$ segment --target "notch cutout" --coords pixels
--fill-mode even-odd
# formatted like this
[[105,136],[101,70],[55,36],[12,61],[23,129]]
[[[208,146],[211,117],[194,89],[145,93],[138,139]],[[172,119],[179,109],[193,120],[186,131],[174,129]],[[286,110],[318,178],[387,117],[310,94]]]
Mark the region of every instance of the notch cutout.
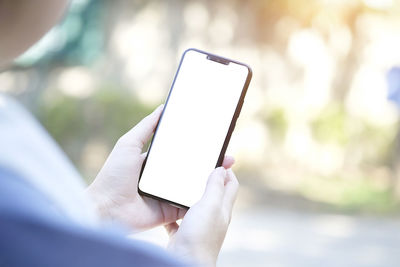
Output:
[[218,63],[226,65],[229,65],[230,61],[216,56],[208,55],[207,54],[207,59],[210,60],[211,60]]

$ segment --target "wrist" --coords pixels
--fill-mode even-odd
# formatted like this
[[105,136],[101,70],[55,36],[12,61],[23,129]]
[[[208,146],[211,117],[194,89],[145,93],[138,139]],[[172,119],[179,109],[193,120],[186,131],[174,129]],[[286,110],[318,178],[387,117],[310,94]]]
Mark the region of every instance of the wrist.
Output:
[[192,248],[194,247],[190,245],[178,244],[172,241],[170,241],[167,247],[168,252],[169,251],[177,257],[182,260],[188,262],[194,262],[195,264],[199,264],[200,266],[209,267],[215,267],[216,265],[217,256],[213,256],[212,253],[198,249]]
[[111,219],[110,209],[112,205],[112,203],[110,203],[109,199],[103,191],[97,186],[96,182],[94,182],[86,188],[86,193],[88,197],[92,202],[95,208],[97,213],[101,218],[106,219]]

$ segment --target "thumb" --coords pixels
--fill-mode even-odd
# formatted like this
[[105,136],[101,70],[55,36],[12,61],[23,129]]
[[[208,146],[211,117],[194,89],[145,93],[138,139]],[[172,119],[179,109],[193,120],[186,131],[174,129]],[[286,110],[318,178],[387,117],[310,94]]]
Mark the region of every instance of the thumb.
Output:
[[202,197],[202,201],[212,201],[221,202],[223,198],[224,194],[224,184],[225,178],[227,174],[226,170],[222,167],[219,167],[214,170],[213,171],[209,177],[206,187],[205,191]]
[[164,105],[158,106],[154,111],[143,119],[134,127],[123,136],[119,139],[125,144],[131,145],[135,146],[141,150],[146,142],[150,139],[156,127],[163,109]]

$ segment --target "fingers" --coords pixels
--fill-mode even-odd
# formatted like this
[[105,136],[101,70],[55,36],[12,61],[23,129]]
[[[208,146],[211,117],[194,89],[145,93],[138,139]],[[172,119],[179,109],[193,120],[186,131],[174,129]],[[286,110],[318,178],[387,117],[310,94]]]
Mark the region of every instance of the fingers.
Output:
[[204,194],[203,195],[202,200],[207,201],[214,201],[221,202],[223,198],[224,192],[224,185],[225,177],[227,176],[227,172],[223,167],[219,167],[214,170],[213,171],[209,177]]
[[163,109],[164,105],[160,105],[150,114],[143,119],[134,127],[121,138],[129,144],[137,147],[141,150],[145,144],[151,137],[155,129]]
[[231,213],[233,206],[237,196],[237,194],[239,187],[239,183],[234,173],[230,168],[228,171],[227,169],[227,177],[225,183],[225,190],[223,202],[224,207]]
[[234,203],[236,199],[239,186],[239,183],[234,173],[231,169],[226,170],[224,167],[219,167],[214,170],[211,174],[208,180],[206,188],[202,198],[206,201],[216,201],[219,203],[223,202],[222,204],[230,211],[233,207]]
[[231,168],[235,161],[235,160],[232,156],[226,155],[225,155],[222,165],[225,169],[227,169]]
[[[159,214],[163,215],[163,222],[165,223],[169,223],[174,222],[184,217],[187,211],[187,209],[183,208],[179,208],[172,206],[168,203],[156,200],[153,200],[157,202],[157,206],[161,209],[159,213]],[[154,201],[147,198],[145,198],[150,200],[148,201]]]
[[170,237],[174,235],[179,228],[179,225],[175,222],[174,222],[164,225],[164,229],[165,228],[167,232]]
[[183,219],[186,214],[188,210],[187,209],[179,208],[178,211],[177,219]]

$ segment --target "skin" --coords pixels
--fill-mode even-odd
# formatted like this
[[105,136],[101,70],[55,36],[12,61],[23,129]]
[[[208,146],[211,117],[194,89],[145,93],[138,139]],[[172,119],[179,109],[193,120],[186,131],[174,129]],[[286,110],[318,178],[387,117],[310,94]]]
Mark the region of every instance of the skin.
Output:
[[37,0],[33,1],[19,0],[0,0],[0,33],[2,37],[0,44],[0,68],[4,68],[15,58],[21,54],[34,44],[58,22],[64,13],[69,2],[65,0]]
[[221,248],[231,219],[233,206],[236,198],[239,185],[236,177],[231,169],[226,170],[223,166],[213,171],[209,178],[206,189],[201,200],[189,209],[180,225],[175,222],[169,224],[165,226],[170,237],[168,249],[184,259],[190,260],[194,260],[205,266],[215,266]]
[[[205,192],[199,202],[188,210],[176,208],[165,203],[139,195],[137,189],[139,174],[145,155],[142,150],[145,143],[151,138],[164,106],[160,106],[123,136],[118,141],[93,183],[85,190],[95,204],[101,217],[116,220],[128,226],[134,231],[141,231],[163,224],[170,236],[168,249],[179,257],[189,262],[195,262],[205,266],[215,266],[217,258],[228,228],[239,185],[234,173],[230,169],[234,162],[232,157],[225,157],[222,167],[217,168],[210,174]],[[14,59],[36,42],[59,21],[67,7],[69,1],[61,0],[0,0],[0,36],[7,37],[0,40],[0,69],[4,68]],[[180,225],[175,221],[183,219]]]

